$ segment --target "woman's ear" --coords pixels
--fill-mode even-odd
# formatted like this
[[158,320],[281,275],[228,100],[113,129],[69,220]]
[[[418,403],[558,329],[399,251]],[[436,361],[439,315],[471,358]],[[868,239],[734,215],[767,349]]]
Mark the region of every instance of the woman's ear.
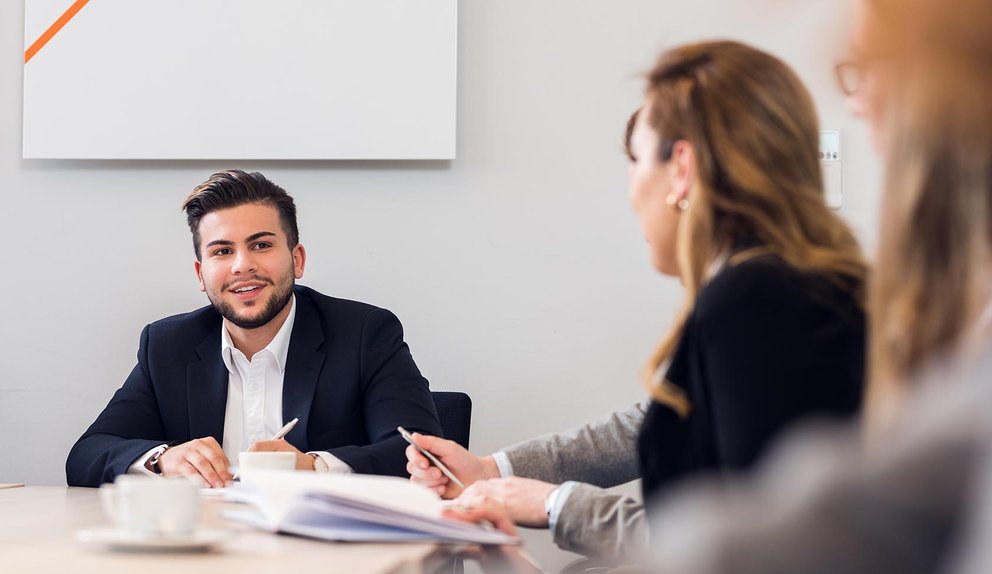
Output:
[[696,175],[696,167],[695,152],[692,144],[685,140],[677,140],[673,146],[670,162],[671,175],[673,184],[672,189],[679,202],[687,199],[687,195],[694,184]]

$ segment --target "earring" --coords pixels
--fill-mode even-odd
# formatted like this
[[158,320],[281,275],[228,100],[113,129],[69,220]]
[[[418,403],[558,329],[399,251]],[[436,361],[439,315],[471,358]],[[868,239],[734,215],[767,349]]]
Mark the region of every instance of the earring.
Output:
[[686,198],[679,199],[677,195],[673,193],[674,194],[669,194],[666,198],[666,202],[670,207],[676,208],[680,211],[685,211],[689,205]]

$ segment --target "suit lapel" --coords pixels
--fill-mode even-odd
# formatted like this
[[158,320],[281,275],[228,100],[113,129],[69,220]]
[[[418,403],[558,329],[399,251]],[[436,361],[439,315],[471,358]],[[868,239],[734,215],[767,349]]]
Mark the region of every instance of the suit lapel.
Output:
[[217,328],[212,329],[197,348],[197,352],[201,360],[187,364],[187,394],[190,434],[191,439],[213,436],[219,444],[223,444],[223,434],[229,378],[228,372],[221,356],[221,337],[220,330],[222,323],[218,317]]
[[299,422],[285,439],[295,447],[305,452],[309,450],[307,442],[307,430],[309,426],[309,418],[316,388],[326,354],[315,350],[324,342],[324,332],[319,320],[317,311],[307,296],[297,287],[296,294],[297,311],[289,346],[283,384],[283,420],[288,421],[298,417]]

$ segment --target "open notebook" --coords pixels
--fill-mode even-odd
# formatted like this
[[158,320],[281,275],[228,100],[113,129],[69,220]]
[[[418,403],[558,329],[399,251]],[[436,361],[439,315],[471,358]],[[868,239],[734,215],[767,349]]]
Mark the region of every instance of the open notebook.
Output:
[[255,471],[250,479],[228,490],[228,498],[252,505],[251,509],[223,511],[223,517],[267,530],[327,540],[383,542],[404,541],[432,541],[489,544],[518,544],[517,539],[479,525],[459,522],[440,517],[445,504],[433,491],[401,478],[364,475],[317,474],[288,471]]

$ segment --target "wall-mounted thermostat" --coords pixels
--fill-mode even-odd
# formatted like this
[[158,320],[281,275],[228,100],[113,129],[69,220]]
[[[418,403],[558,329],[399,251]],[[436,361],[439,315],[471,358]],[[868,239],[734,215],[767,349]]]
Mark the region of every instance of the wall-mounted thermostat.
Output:
[[842,157],[840,143],[840,130],[820,130],[819,157],[823,175],[825,196],[827,205],[834,209],[841,209],[843,198],[843,180]]

